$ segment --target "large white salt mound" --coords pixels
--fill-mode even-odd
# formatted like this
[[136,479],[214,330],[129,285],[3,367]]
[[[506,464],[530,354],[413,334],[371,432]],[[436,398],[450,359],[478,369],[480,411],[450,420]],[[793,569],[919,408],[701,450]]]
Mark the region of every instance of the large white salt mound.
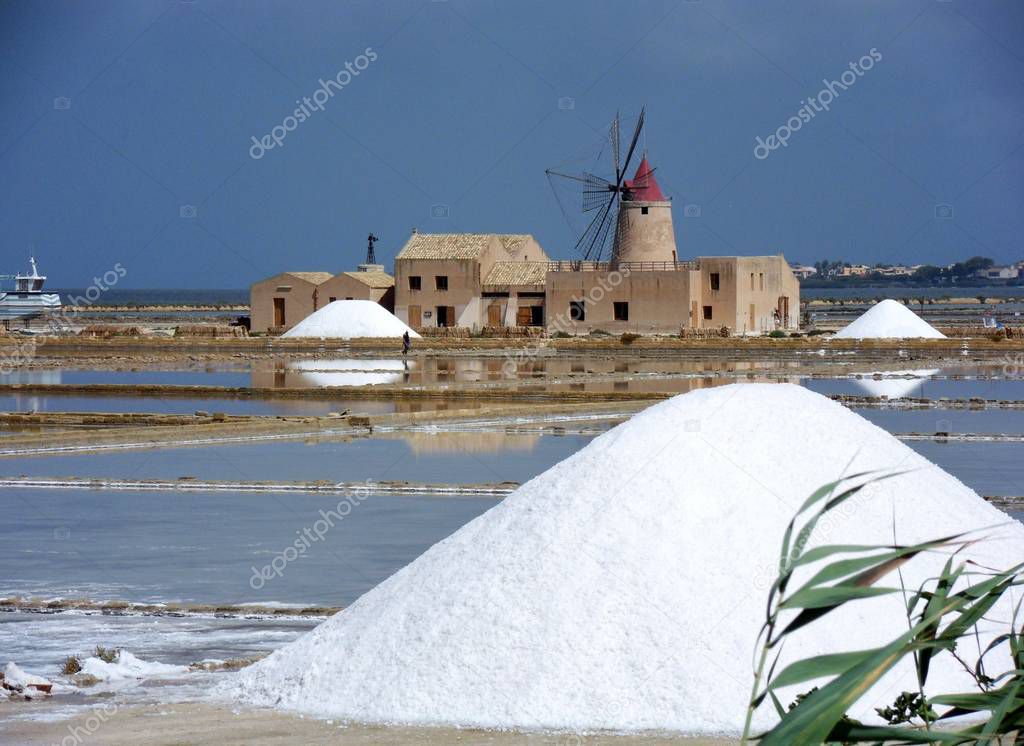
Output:
[[[740,384],[690,392],[647,409],[529,482],[311,632],[234,676],[224,689],[231,697],[253,703],[353,721],[514,728],[730,733],[740,731],[751,687],[753,651],[786,522],[810,492],[845,472],[897,467],[915,472],[875,484],[820,524],[817,543],[892,543],[894,516],[897,541],[911,542],[1008,522],[1008,517],[884,431],[838,404],[796,385]],[[788,641],[784,658],[875,647],[907,628],[901,599],[895,596],[851,604]],[[1006,567],[1024,556],[1024,526],[1015,523],[992,530],[997,535],[963,553],[985,565]],[[891,703],[900,691],[917,689],[911,666],[905,665],[885,678],[859,702],[853,714],[877,720],[870,708]],[[930,681],[945,692],[971,687],[970,679],[942,653],[933,664]],[[920,556],[904,568],[905,582],[913,588],[940,568],[944,555]],[[781,693],[785,703],[812,685]],[[773,719],[765,707],[759,726]]]
[[400,337],[407,331],[412,338],[419,338],[418,334],[379,304],[369,300],[343,300],[332,302],[311,314],[281,336],[292,338],[334,338],[347,339],[367,337],[375,338]]
[[876,304],[833,336],[836,338],[866,339],[877,338],[945,338],[945,336],[900,302],[890,299],[885,299]]

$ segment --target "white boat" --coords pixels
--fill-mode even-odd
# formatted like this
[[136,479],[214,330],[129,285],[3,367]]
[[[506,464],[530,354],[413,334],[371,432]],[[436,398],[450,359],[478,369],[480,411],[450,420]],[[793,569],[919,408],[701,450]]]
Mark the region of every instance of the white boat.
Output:
[[16,288],[12,291],[0,291],[0,320],[6,322],[13,319],[29,319],[59,312],[62,306],[59,294],[42,292],[46,276],[39,275],[34,257],[30,257],[31,274],[0,275],[0,279],[14,279]]

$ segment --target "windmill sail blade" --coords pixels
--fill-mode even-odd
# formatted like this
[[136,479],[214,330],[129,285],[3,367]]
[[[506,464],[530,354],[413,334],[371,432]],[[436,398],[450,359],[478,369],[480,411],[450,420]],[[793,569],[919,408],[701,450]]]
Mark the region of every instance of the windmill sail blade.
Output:
[[614,159],[616,182],[617,184],[621,178],[620,157],[620,139],[619,116],[618,110],[611,126],[611,136]]
[[565,173],[549,169],[544,172],[549,176],[554,176],[580,182],[589,185],[594,185],[599,184],[612,186],[612,182],[595,175],[585,172],[581,175]]
[[610,226],[613,221],[609,221],[609,217],[613,212],[612,208],[617,204],[617,193],[613,192],[601,210],[597,213],[581,236],[576,246],[577,252],[581,254],[586,261],[599,261],[603,254],[609,231]]
[[628,171],[631,159],[635,151],[644,122],[645,116],[645,108],[642,107],[638,120],[629,149],[628,149],[623,168],[622,173],[619,177],[617,182],[617,186],[621,185],[624,174]]

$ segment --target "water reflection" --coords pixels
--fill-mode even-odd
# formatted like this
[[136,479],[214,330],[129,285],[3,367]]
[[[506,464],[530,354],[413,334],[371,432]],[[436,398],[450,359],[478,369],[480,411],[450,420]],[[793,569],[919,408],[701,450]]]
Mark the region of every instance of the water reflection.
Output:
[[884,371],[874,374],[880,378],[865,378],[856,380],[856,386],[869,396],[886,397],[890,399],[923,396],[924,384],[934,376],[940,373],[940,369],[929,369],[925,370],[910,370]]
[[326,387],[375,385],[400,383],[407,379],[409,372],[415,369],[417,363],[400,360],[335,359],[331,360],[316,359],[294,361],[289,364],[289,370],[285,371],[286,381],[285,386],[290,385],[287,381],[288,374],[294,371],[298,372],[297,379],[293,385],[304,387]]
[[56,369],[21,370],[16,369],[0,374],[0,381],[4,384],[42,384],[53,385],[62,383],[61,371]]

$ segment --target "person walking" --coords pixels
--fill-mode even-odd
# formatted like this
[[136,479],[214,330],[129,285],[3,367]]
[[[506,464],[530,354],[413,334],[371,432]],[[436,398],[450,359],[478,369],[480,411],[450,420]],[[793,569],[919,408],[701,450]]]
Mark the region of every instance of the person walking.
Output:
[[403,350],[403,356],[407,355],[411,347],[411,341],[410,336],[408,331],[405,331],[402,336]]

